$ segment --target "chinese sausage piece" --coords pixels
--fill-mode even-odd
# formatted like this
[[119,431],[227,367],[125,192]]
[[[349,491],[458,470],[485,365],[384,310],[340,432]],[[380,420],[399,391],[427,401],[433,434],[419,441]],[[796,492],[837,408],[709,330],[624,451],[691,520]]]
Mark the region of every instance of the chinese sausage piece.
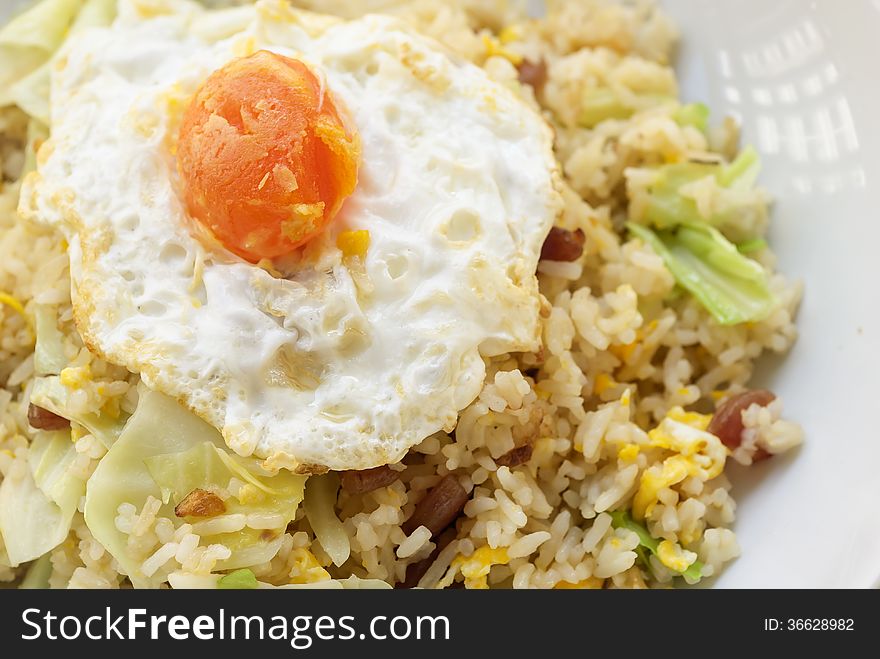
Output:
[[[760,389],[747,391],[730,397],[717,409],[707,429],[708,432],[718,437],[724,445],[733,450],[740,446],[744,429],[742,413],[753,404],[767,407],[777,396],[768,390]],[[753,463],[768,458],[771,454],[759,447],[752,458]]]
[[27,414],[29,425],[33,428],[39,430],[53,431],[65,429],[70,427],[70,421],[67,419],[41,407],[35,405],[31,403],[28,408]]
[[435,486],[428,493],[417,505],[412,515],[403,525],[404,532],[409,535],[420,526],[424,526],[431,531],[432,537],[437,535],[445,529],[457,518],[468,499],[469,495],[460,484],[455,475],[449,473]]
[[397,480],[399,476],[399,472],[395,471],[386,465],[363,470],[351,470],[342,472],[340,476],[341,484],[342,488],[350,494],[363,494],[391,484]]
[[585,233],[580,229],[572,231],[556,226],[552,227],[543,244],[540,256],[541,260],[573,262],[580,258],[582,254],[585,241]]

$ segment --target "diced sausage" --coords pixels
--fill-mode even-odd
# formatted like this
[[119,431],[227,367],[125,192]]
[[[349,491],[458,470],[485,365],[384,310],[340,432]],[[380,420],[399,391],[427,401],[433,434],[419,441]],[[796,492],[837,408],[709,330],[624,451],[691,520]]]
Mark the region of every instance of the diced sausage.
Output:
[[543,88],[547,80],[548,74],[546,62],[542,59],[536,62],[524,58],[517,68],[518,70],[518,78],[521,83],[531,86],[536,92],[540,92]]
[[381,466],[364,470],[351,470],[342,472],[340,476],[342,489],[351,494],[362,494],[389,485],[398,479],[400,472],[395,471],[385,464]]
[[224,513],[226,509],[225,503],[220,497],[213,493],[196,487],[177,504],[174,510],[176,517],[212,517]]
[[448,474],[435,486],[428,493],[417,505],[412,515],[403,525],[404,532],[408,535],[420,526],[426,526],[434,537],[445,529],[457,518],[469,497],[468,493],[462,487],[454,474]]
[[65,429],[70,427],[70,422],[69,420],[46,409],[30,403],[28,409],[27,413],[29,425],[34,429],[51,431]]
[[[777,397],[771,391],[761,389],[748,391],[732,396],[725,401],[716,411],[707,429],[708,432],[718,437],[724,445],[733,450],[739,447],[742,441],[744,426],[741,414],[753,404],[764,406],[768,405]],[[752,458],[753,463],[771,456],[768,452],[759,447]]]
[[552,227],[543,244],[540,257],[541,260],[562,261],[570,262],[575,261],[582,255],[585,241],[585,233],[580,229],[572,231],[556,226]]
[[510,468],[524,464],[531,459],[533,448],[531,444],[524,444],[514,448],[498,458],[495,461],[498,466],[506,466]]

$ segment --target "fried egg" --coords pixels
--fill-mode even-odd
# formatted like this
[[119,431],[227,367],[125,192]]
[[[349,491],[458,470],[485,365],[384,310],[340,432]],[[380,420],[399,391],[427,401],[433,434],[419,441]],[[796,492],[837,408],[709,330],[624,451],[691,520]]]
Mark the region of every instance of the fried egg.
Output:
[[[458,413],[479,394],[489,357],[538,348],[540,299],[535,273],[542,242],[560,211],[559,177],[548,124],[509,89],[393,19],[376,15],[348,21],[297,11],[276,0],[215,12],[185,1],[125,0],[115,25],[75,37],[53,73],[51,134],[23,188],[21,213],[60,228],[68,240],[75,316],[80,333],[93,351],[140,374],[146,385],[173,397],[220,430],[233,451],[262,458],[268,468],[287,468],[302,473],[367,468],[400,460],[408,449],[436,431],[454,429]],[[315,235],[298,234],[289,252],[262,260],[243,243],[235,250],[195,218],[179,156],[182,122],[201,86],[216,70],[263,50],[304,63],[333,99],[357,149],[357,184]],[[273,173],[288,191],[297,187],[289,175]]]

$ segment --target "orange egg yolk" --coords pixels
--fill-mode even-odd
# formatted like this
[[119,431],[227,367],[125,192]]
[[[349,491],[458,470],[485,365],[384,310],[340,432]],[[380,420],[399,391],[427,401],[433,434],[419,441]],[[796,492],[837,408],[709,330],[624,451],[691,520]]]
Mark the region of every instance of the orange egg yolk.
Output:
[[250,56],[234,60],[210,75],[199,89],[184,114],[179,133],[177,155],[188,212],[231,252],[253,262],[285,256],[321,232],[332,220],[356,186],[359,155],[359,137],[343,123],[340,108],[317,76],[301,61],[260,50]]

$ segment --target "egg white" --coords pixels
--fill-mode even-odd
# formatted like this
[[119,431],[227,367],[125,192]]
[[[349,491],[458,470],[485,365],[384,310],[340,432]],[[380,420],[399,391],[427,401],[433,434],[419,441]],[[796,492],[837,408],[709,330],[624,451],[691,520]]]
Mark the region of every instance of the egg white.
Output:
[[[484,357],[538,348],[540,299],[534,275],[542,241],[562,206],[549,126],[533,111],[477,67],[450,57],[440,46],[387,17],[371,16],[348,22],[293,10],[278,0],[221,12],[209,12],[190,2],[122,1],[119,18],[111,28],[92,30],[74,40],[53,77],[51,136],[22,192],[22,213],[60,227],[68,237],[76,321],[85,340],[96,352],[141,374],[147,386],[173,396],[219,429],[235,452],[266,458],[266,465],[305,472],[366,468],[399,460],[410,447],[439,429],[452,430],[459,411],[477,396],[485,376]],[[206,76],[233,58],[264,48],[308,62],[349,110],[363,149],[358,186],[329,230],[286,266],[286,278],[218,251],[197,238],[183,206],[173,151],[181,110]],[[334,242],[339,231],[368,229],[371,241],[364,263],[344,261]]]

